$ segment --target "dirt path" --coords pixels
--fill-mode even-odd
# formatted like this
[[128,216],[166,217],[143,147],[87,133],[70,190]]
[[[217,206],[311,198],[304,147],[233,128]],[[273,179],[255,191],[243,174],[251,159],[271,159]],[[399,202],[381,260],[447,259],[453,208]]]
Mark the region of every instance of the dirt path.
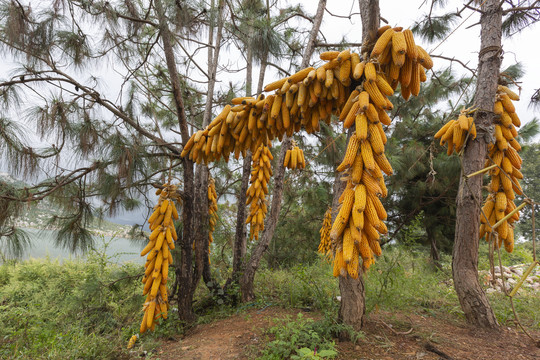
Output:
[[[540,360],[540,348],[535,347],[531,340],[515,330],[506,328],[498,333],[475,330],[460,321],[427,315],[379,312],[369,316],[364,329],[365,337],[356,344],[348,342],[337,342],[340,359],[394,359],[429,360],[433,359],[478,360]],[[201,325],[189,332],[183,339],[176,341],[165,341],[158,354],[160,360],[184,359],[189,360],[203,360],[256,359],[257,351],[267,339],[263,331],[272,325],[272,319],[283,318],[289,315],[293,319],[300,310],[287,310],[273,307],[260,310],[252,310],[207,324]],[[317,317],[317,314],[305,313],[305,316]],[[540,332],[533,333],[536,338],[540,340]]]

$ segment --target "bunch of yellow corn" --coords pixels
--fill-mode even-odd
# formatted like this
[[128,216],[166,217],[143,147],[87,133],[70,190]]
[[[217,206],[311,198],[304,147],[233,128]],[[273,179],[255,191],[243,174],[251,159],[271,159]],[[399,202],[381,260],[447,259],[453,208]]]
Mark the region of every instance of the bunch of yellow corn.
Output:
[[306,164],[305,159],[303,152],[297,145],[293,139],[292,144],[293,148],[287,150],[284,160],[284,167],[291,169],[301,169],[305,168]]
[[303,69],[292,75],[271,83],[263,89],[267,92],[274,91],[274,94],[266,96],[233,98],[232,105],[227,105],[223,110],[205,129],[197,131],[186,144],[180,156],[187,156],[198,163],[216,161],[223,156],[227,162],[232,151],[237,159],[249,149],[253,152],[262,144],[277,137],[281,140],[285,134],[290,136],[304,128],[309,134],[320,130],[320,120],[330,124],[331,114],[337,114],[349,95],[352,78],[351,66],[360,60],[359,55],[347,50],[340,52],[328,52],[321,54],[321,58],[329,61],[316,69],[312,67]]
[[208,192],[209,210],[208,208],[209,214],[209,247],[208,251],[210,254],[210,246],[213,241],[213,235],[218,218],[217,212],[218,208],[217,203],[217,195],[215,187],[215,180],[212,178],[210,178],[208,184]]
[[[492,232],[492,226],[504,218],[517,207],[514,202],[515,195],[524,195],[519,180],[523,178],[521,171],[522,160],[518,153],[522,149],[516,138],[518,134],[516,127],[522,125],[511,100],[519,101],[519,96],[505,86],[499,85],[493,110],[498,117],[494,125],[495,133],[495,144],[489,144],[488,159],[485,166],[497,165],[490,171],[491,181],[488,187],[490,193],[482,209],[479,237],[481,238],[487,233]],[[505,250],[512,253],[514,244],[514,222],[519,220],[519,211],[501,222],[495,230],[498,234],[498,241],[495,245],[499,247],[504,243]]]
[[446,142],[448,145],[447,155],[451,155],[454,150],[457,154],[464,146],[468,136],[472,139],[476,139],[476,127],[474,123],[474,118],[471,116],[467,116],[468,109],[463,109],[456,120],[453,119],[448,121],[434,136],[435,139],[440,138],[440,145],[443,146]]
[[260,231],[264,230],[264,221],[267,211],[266,195],[268,194],[268,183],[272,174],[271,161],[273,158],[268,145],[262,143],[253,155],[252,162],[251,184],[247,191],[247,196],[246,205],[250,205],[250,213],[245,222],[250,225],[250,241],[254,236],[257,241],[258,239]]
[[168,301],[167,283],[169,266],[173,261],[170,250],[175,249],[174,242],[178,239],[173,221],[179,218],[177,210],[173,200],[179,200],[176,190],[177,186],[166,183],[162,189],[158,189],[156,194],[160,196],[157,204],[154,208],[154,211],[148,220],[152,232],[149,238],[149,244],[141,251],[141,256],[147,255],[147,260],[145,264],[145,273],[142,281],[144,285],[143,295],[147,295],[143,308],[144,314],[139,333],[143,333],[148,329],[154,330],[156,320],[161,317],[167,319]]
[[[319,57],[326,62],[317,68],[309,67],[267,85],[263,91],[275,93],[265,96],[234,98],[206,128],[195,133],[184,146],[181,156],[187,156],[198,163],[216,161],[223,157],[227,162],[232,151],[236,158],[250,150],[254,153],[276,137],[281,140],[285,134],[291,136],[303,128],[309,133],[320,131],[320,121],[330,123],[332,114],[339,116],[346,129],[355,124],[356,132],[349,142],[345,158],[337,171],[347,171],[350,177],[342,207],[350,211],[341,210],[336,222],[339,223],[332,239],[336,244],[337,273],[358,275],[353,269],[358,263],[358,253],[363,257],[363,265],[366,270],[373,261],[373,254],[380,254],[379,233],[386,233],[386,227],[382,221],[387,217],[378,196],[387,196],[382,173],[391,174],[393,170],[383,152],[386,138],[382,125],[390,125],[391,120],[386,111],[394,108],[388,98],[400,84],[402,96],[406,99],[412,94],[418,96],[421,82],[426,80],[425,69],[430,69],[434,64],[426,51],[415,43],[411,31],[386,26],[378,30],[378,37],[370,55],[366,53],[365,58],[350,50],[322,52]],[[264,202],[263,181],[267,184],[268,178],[260,175],[263,163],[257,164],[254,160],[251,187],[248,191],[248,203],[252,204],[248,222],[252,224],[252,236],[258,237],[258,231],[262,230],[266,207]],[[354,206],[356,223],[353,230],[347,223],[354,204],[350,202],[350,195],[358,192],[364,195],[364,203]],[[345,261],[342,238],[345,228],[349,228],[347,238]],[[294,165],[293,148],[284,166]],[[300,164],[298,156],[302,150],[296,149],[296,166]],[[258,183],[254,183],[255,178],[262,178]]]
[[327,255],[331,255],[331,247],[330,232],[332,224],[332,209],[328,208],[324,215],[324,218],[322,226],[320,230],[320,243],[318,249],[319,253]]
[[381,256],[380,234],[387,234],[387,228],[383,221],[388,217],[379,197],[387,197],[387,192],[382,174],[392,175],[393,170],[383,151],[387,139],[382,125],[390,125],[391,120],[386,111],[392,109],[393,105],[388,98],[400,84],[402,96],[407,100],[411,94],[418,95],[420,88],[420,83],[426,80],[424,68],[429,69],[433,65],[430,56],[420,47],[415,45],[411,31],[386,26],[378,30],[378,38],[369,59],[355,61],[353,78],[358,84],[348,97],[338,117],[343,123],[345,129],[355,125],[355,131],[349,140],[344,158],[336,170],[346,174],[347,186],[340,198],[341,207],[334,221],[330,235],[336,250],[334,261],[334,275],[358,277],[359,254],[362,258],[362,266],[366,271],[374,261],[374,255]]
[[[433,61],[427,52],[420,46],[415,44],[412,31],[409,29],[404,30],[400,27],[391,28],[390,26],[384,26],[378,30],[379,37],[371,53],[371,58],[377,58],[377,63],[385,76],[385,80],[395,90],[400,83],[402,96],[406,101],[411,95],[418,96],[420,89],[420,83],[426,81],[425,69],[431,69],[433,65]],[[372,71],[366,75],[371,80],[376,81]],[[368,70],[366,65],[364,72]]]

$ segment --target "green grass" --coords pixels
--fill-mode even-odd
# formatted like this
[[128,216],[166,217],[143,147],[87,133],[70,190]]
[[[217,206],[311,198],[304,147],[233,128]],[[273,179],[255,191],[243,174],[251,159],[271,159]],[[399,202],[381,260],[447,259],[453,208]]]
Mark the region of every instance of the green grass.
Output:
[[118,266],[104,262],[103,258],[90,256],[87,261],[65,262],[61,264],[57,261],[43,260],[36,260],[19,263],[6,264],[0,267],[0,321],[3,325],[0,329],[0,359],[120,359],[126,357],[127,353],[124,349],[130,336],[137,333],[141,314],[142,296],[140,296],[140,279],[137,275],[141,272],[141,266],[131,265]]

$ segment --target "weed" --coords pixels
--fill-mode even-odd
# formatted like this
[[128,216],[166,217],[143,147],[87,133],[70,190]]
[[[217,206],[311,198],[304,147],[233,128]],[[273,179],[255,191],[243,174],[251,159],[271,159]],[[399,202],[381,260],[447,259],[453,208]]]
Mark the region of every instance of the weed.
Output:
[[[263,360],[284,359],[317,359],[322,358],[320,353],[326,354],[324,358],[333,358],[337,353],[335,349],[335,344],[328,328],[324,330],[322,324],[304,316],[300,312],[295,321],[291,321],[290,317],[277,320],[277,325],[269,329],[268,333],[274,336],[275,339],[267,343],[259,359]],[[307,354],[320,357],[305,357],[309,355]]]

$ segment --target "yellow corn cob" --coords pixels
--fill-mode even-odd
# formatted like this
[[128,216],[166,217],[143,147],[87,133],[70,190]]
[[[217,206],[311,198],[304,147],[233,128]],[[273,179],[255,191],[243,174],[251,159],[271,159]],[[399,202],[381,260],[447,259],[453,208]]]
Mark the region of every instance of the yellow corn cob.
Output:
[[403,34],[406,42],[407,50],[407,57],[413,61],[416,61],[418,56],[418,50],[417,50],[412,31],[409,29],[403,30]]
[[346,270],[346,265],[343,259],[343,252],[340,248],[340,250],[336,251],[336,254],[334,258],[333,275],[335,277],[340,276],[341,273],[345,274]]
[[386,99],[382,94],[379,89],[375,83],[371,83],[366,81],[365,83],[364,81],[364,87],[365,89],[368,93],[370,98],[376,106],[382,109],[386,109],[388,108],[387,104]]
[[375,156],[374,155],[374,159],[376,163],[383,172],[387,175],[391,175],[393,174],[393,170],[390,163],[384,153],[383,154]]
[[356,211],[360,213],[364,211],[366,204],[366,196],[367,198],[366,188],[364,184],[361,184],[357,185],[354,191],[354,207]]
[[422,65],[425,69],[431,69],[433,66],[433,62],[430,56],[421,46],[417,45],[418,57],[418,63]]
[[288,82],[291,84],[293,84],[297,83],[301,81],[306,77],[307,77],[310,72],[315,69],[312,67],[307,67],[309,68],[305,68],[292,75],[288,78]]
[[362,91],[359,95],[358,102],[358,111],[362,111],[363,112],[367,110],[368,109],[369,101],[369,95],[366,91]]
[[393,95],[394,91],[391,86],[390,86],[382,74],[377,74],[376,82],[377,86],[382,94],[389,96]]
[[339,80],[343,83],[350,79],[351,67],[351,63],[350,59],[343,61],[340,67],[339,68]]
[[366,192],[370,192],[375,194],[378,196],[382,195],[383,197],[385,196],[378,181],[372,177],[371,177],[367,171],[363,171],[361,183],[365,185],[366,188]]
[[342,51],[338,54],[338,55],[336,59],[339,62],[343,62],[349,59],[350,59],[351,55],[350,49],[346,49]]
[[353,253],[354,243],[353,237],[351,235],[351,231],[349,227],[348,227],[344,230],[343,241],[343,260],[347,263],[351,262],[353,257]]
[[505,93],[499,95],[500,99],[501,102],[505,111],[509,113],[513,113],[515,112],[515,108],[511,100],[507,94]]
[[356,116],[355,125],[357,126],[355,127],[356,133],[357,138],[362,141],[366,139],[367,139],[368,131],[368,124],[366,116],[364,113],[361,113]]
[[353,163],[351,167],[351,181],[355,184],[356,184],[360,183],[362,175],[363,167],[363,161],[362,156],[358,155],[354,157],[354,159]]
[[375,168],[375,161],[373,157],[373,153],[372,148],[369,142],[365,140],[361,142],[360,146],[361,156],[362,156],[365,168],[372,170]]
[[354,67],[353,72],[353,78],[356,80],[360,79],[364,72],[365,64],[365,62],[360,62]]
[[375,82],[377,77],[377,74],[374,63],[370,62],[369,62],[365,65],[364,70],[364,74],[367,82]]
[[330,232],[332,224],[332,209],[328,208],[324,215],[323,225],[320,230],[320,238],[321,238],[318,250],[319,253],[325,254],[329,254],[331,249]]
[[340,172],[351,166],[354,160],[354,159],[357,155],[358,149],[360,145],[360,142],[357,137],[356,134],[353,134],[350,139],[348,144],[344,158],[341,164],[337,167],[336,171]]
[[378,129],[376,125],[372,124],[369,124],[368,128],[369,136],[369,142],[373,151],[374,155],[379,155],[384,154],[384,145],[380,134]]
[[405,37],[403,32],[394,32],[392,35],[392,43],[393,51],[394,51],[399,54],[405,54],[407,50],[407,45]]
[[371,53],[371,57],[373,58],[379,56],[383,51],[392,38],[393,35],[395,31],[394,30],[390,28],[385,31],[377,40]]
[[283,86],[288,79],[287,77],[286,77],[271,83],[265,86],[264,89],[265,92],[268,92],[279,89]]
[[519,95],[507,87],[503,85],[498,85],[498,91],[504,93],[506,93],[510,99],[515,101],[519,101],[520,99]]

